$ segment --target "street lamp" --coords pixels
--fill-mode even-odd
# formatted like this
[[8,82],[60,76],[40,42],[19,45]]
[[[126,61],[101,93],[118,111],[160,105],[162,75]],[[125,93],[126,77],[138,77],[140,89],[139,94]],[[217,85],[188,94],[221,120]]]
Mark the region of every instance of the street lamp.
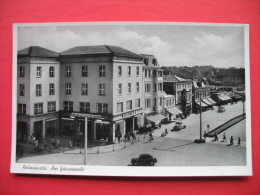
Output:
[[198,143],[205,143],[205,139],[202,139],[202,113],[201,98],[201,92],[199,92],[200,102],[200,138],[199,139],[195,139],[195,141],[193,142]]
[[84,114],[80,113],[71,113],[70,117],[72,118],[79,117],[84,117],[85,119],[85,123],[84,138],[84,151],[85,149],[84,154],[84,165],[87,165],[87,142],[88,136],[87,138],[88,128],[88,118],[96,119],[100,119],[102,117],[99,115]]

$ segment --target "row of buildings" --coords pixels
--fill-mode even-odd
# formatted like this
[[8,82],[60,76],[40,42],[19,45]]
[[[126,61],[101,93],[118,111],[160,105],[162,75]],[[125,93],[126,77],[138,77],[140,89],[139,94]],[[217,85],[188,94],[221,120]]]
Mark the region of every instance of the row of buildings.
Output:
[[85,132],[85,128],[87,128],[88,138],[92,140],[109,139],[113,142],[119,132],[121,135],[130,134],[136,129],[142,127],[155,126],[164,120],[176,118],[182,113],[186,114],[192,112],[196,112],[200,98],[202,97],[205,105],[210,106],[215,102],[209,97],[209,88],[207,84],[201,81],[196,81],[186,80],[173,75],[163,75],[163,71],[156,59],[153,55],[137,54],[117,46],[99,45],[97,46],[85,46],[75,47],[60,53],[36,46],[32,46],[19,51],[17,59],[17,139],[22,140],[29,139],[33,132],[38,140],[47,136],[61,135],[79,137],[83,137]]

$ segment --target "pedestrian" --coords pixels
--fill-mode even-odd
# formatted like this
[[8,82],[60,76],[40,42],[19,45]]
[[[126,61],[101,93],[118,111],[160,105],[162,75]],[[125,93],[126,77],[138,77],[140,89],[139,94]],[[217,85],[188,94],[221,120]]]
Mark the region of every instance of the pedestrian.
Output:
[[226,143],[227,140],[224,132],[223,137],[223,141],[222,139],[223,143],[225,141]]
[[207,135],[206,131],[204,131],[204,135],[203,136],[205,140],[207,136]]
[[215,131],[215,136],[213,137],[215,137],[214,141],[218,141],[218,137],[216,132]]
[[239,136],[238,141],[238,145],[240,145],[241,140]]
[[168,132],[166,127],[165,132],[165,136],[168,135]]
[[233,136],[231,136],[230,141],[230,145],[233,145]]
[[120,143],[120,139],[121,137],[119,133],[118,133],[117,137],[118,139],[118,143]]

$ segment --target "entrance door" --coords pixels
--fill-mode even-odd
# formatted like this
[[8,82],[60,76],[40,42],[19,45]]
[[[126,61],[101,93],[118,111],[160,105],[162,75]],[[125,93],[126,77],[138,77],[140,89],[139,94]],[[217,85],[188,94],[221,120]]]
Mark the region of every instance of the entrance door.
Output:
[[19,121],[17,123],[17,139],[22,141],[26,141],[27,139],[27,122],[23,122]]
[[87,136],[88,140],[93,140],[93,127],[92,129],[93,125],[93,121],[88,121],[87,135],[88,137]]
[[129,134],[133,133],[133,118],[129,118],[127,119],[126,120],[126,128],[125,126],[126,130],[126,134],[128,134],[129,132]]
[[42,136],[43,132],[42,134],[43,130],[42,128],[43,126],[43,121],[36,121],[38,122],[34,122],[34,133],[37,140],[43,139],[42,138]]

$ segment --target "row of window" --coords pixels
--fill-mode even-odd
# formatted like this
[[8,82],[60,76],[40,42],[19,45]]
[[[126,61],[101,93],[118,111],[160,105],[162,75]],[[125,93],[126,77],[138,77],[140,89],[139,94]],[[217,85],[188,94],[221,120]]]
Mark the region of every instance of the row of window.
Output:
[[195,99],[197,99],[206,97],[210,95],[210,92],[208,91],[202,91],[200,92],[196,92],[195,95]]
[[[36,67],[36,77],[38,78],[42,77],[42,67]],[[51,66],[50,68],[49,66],[49,77],[55,77],[55,67]],[[20,66],[19,75],[21,77],[25,77],[25,68],[24,66]]]
[[[108,112],[108,104],[106,103],[97,103],[97,113],[102,113],[107,114]],[[90,103],[88,102],[80,102],[80,112],[85,113],[90,113]],[[34,114],[42,114],[43,112],[43,103],[35,103],[34,106]],[[52,112],[56,111],[56,101],[50,101],[52,102],[47,102],[47,110],[48,112]],[[73,111],[73,101],[64,101],[64,111]],[[26,104],[18,104],[18,113],[21,114],[26,114]],[[118,104],[117,102],[117,112],[119,113],[124,112],[123,106],[123,102],[119,102]],[[126,102],[126,110],[132,110],[133,108],[132,100],[130,100]],[[151,107],[151,98],[146,98],[145,101],[145,108],[147,108]],[[139,98],[135,100],[135,108],[140,108],[141,104],[141,99]],[[171,100],[166,100],[166,106],[173,104],[174,104],[174,100],[173,99],[171,104]],[[161,107],[162,105],[163,98],[159,97],[158,99],[158,103]],[[155,102],[155,107],[157,103],[157,98],[155,98],[154,104]]]
[[[145,83],[145,93],[150,93],[151,91],[151,83]],[[158,83],[158,91],[163,91],[163,83]],[[153,87],[154,90],[152,91],[157,92],[157,83],[154,83],[154,89]]]
[[[66,66],[65,69],[65,76],[70,77],[72,76],[72,67],[70,66]],[[101,77],[105,77],[106,75],[105,66],[99,66],[99,76]],[[82,72],[82,77],[88,77],[88,66],[82,66],[81,74]],[[36,67],[36,77],[38,78],[42,77],[42,67]],[[50,68],[49,66],[49,77],[54,77],[55,75],[55,67],[51,66]],[[25,77],[25,68],[24,66],[20,66],[20,68],[19,73],[20,77]],[[118,66],[118,76],[122,77],[122,66]],[[131,66],[127,66],[127,76],[131,76]],[[136,76],[139,76],[140,74],[140,68],[138,65],[136,68]]]
[[[119,102],[118,104],[117,102],[117,113],[125,112],[124,111],[123,106],[123,102]],[[131,110],[133,109],[132,100],[130,100],[126,102],[126,110]],[[135,100],[135,108],[140,108],[141,104],[140,106],[140,98],[136,99]]]
[[[122,83],[118,84],[118,94],[121,95],[122,95],[122,84],[120,84]],[[127,86],[128,95],[129,93],[130,95],[132,90],[131,83],[128,83]],[[136,93],[139,93],[140,87],[139,82],[136,82]]]
[[[65,83],[65,94],[67,95],[71,95],[72,93],[72,84],[70,83]],[[86,83],[82,83],[81,89],[82,95],[88,95],[88,84]],[[100,95],[104,96],[106,93],[106,85],[104,84],[99,84],[99,95]],[[36,84],[36,96],[42,96],[42,84]],[[24,96],[25,94],[25,86],[24,84],[20,84],[19,87],[19,94],[20,96]],[[55,88],[54,83],[50,83],[49,86],[49,95],[54,95],[55,93]],[[122,84],[118,84],[118,94],[121,95],[122,95]],[[140,86],[138,81],[136,84],[136,92],[139,93]],[[128,83],[128,94],[132,93],[131,92],[131,83]]]
[[174,99],[170,99],[165,101],[165,105],[168,106],[174,105]]
[[[104,103],[97,103],[97,113],[103,113],[107,114],[108,112],[108,104]],[[90,103],[88,102],[80,102],[80,112],[85,113],[90,113]],[[39,114],[43,114],[43,103],[35,103],[34,106],[34,113],[35,115]],[[71,101],[64,101],[64,111],[73,111],[73,102]],[[56,102],[54,101],[47,103],[47,111],[50,112],[55,112],[56,110]],[[21,114],[26,114],[26,104],[18,104],[18,113]]]
[[[37,114],[42,114],[43,112],[43,103],[38,103],[34,104],[34,112],[35,116]],[[50,102],[48,102],[47,105],[47,110],[48,112],[52,112],[56,111],[56,102],[54,101]],[[18,104],[18,113],[21,114],[26,114],[26,104]]]
[[[158,105],[161,106],[162,106],[163,102],[163,98],[161,97],[157,98],[159,99],[155,98],[154,99],[154,106],[157,106],[157,102],[158,100]],[[151,98],[146,98],[145,101],[145,108],[150,108],[151,106]]]
[[158,71],[158,75],[157,76],[157,71],[147,70],[144,71],[144,76],[145,78],[150,77],[154,77],[154,78],[158,77],[162,77],[163,76],[163,72],[162,71]]
[[192,88],[192,83],[178,83],[180,84],[176,84],[176,88],[178,89],[187,88]]
[[[131,66],[127,66],[127,76],[131,76],[132,74],[131,70]],[[118,76],[121,77],[122,75],[122,66],[118,66]],[[139,76],[140,74],[140,68],[138,65],[136,68],[136,76]]]

